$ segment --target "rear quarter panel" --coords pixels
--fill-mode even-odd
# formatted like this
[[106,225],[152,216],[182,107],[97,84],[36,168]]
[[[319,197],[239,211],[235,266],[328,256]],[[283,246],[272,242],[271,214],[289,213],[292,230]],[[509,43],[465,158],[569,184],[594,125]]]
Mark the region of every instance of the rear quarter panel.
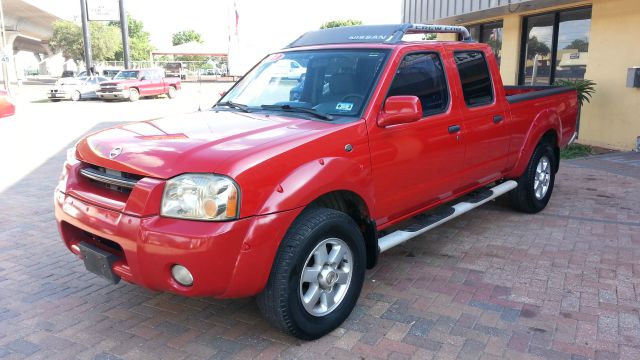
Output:
[[[557,137],[556,147],[563,148],[568,144],[575,131],[578,112],[577,94],[575,89],[563,92],[526,100],[514,101],[512,96],[507,96],[510,115],[511,115],[510,130],[509,156],[508,161],[512,166],[508,173],[508,177],[519,177],[524,171],[535,148],[543,136],[549,131],[554,131]],[[516,90],[510,93],[519,95],[530,92]]]

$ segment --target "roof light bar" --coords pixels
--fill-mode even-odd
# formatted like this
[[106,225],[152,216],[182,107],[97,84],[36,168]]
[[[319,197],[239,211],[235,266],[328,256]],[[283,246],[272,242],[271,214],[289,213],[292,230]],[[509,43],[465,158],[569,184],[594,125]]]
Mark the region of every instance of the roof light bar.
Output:
[[468,29],[462,26],[437,25],[415,24],[410,24],[410,26],[405,30],[405,34],[426,33],[457,33],[461,35],[463,41],[472,41],[472,39],[468,30]]
[[468,30],[462,26],[436,25],[415,24],[407,23],[408,24],[352,26],[335,28],[307,32],[291,43],[285,48],[291,48],[305,46],[325,45],[332,44],[365,43],[392,44],[400,42],[405,34],[434,33],[459,33],[462,37],[463,41],[469,42],[473,41]]

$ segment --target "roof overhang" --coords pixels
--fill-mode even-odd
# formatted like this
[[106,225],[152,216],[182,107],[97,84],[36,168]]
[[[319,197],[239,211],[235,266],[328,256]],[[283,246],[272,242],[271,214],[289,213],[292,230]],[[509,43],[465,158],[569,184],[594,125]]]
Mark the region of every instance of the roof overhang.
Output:
[[426,3],[426,0],[405,0],[403,4],[405,5],[404,21],[455,25],[453,24],[471,23],[493,18],[498,18],[508,14],[520,13],[540,10],[552,6],[567,5],[584,1],[582,0],[515,0],[509,1],[501,0],[488,2],[486,6],[484,1],[478,6],[468,9],[460,3],[467,3],[463,0],[442,0],[440,3],[441,8],[438,15],[428,9],[419,13],[415,13],[416,6],[410,6],[420,2]]

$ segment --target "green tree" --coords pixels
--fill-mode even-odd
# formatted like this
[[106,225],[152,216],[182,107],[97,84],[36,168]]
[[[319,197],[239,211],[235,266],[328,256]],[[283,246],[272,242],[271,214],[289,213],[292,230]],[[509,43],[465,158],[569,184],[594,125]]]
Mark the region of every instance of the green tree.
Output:
[[545,56],[549,54],[551,50],[545,43],[539,41],[536,36],[531,36],[527,42],[527,59],[532,60],[536,54],[543,56]]
[[[150,41],[150,36],[148,32],[144,31],[144,25],[141,21],[134,18],[128,13],[127,19],[129,36],[130,58],[134,61],[140,61],[149,60],[150,53],[154,48]],[[115,59],[122,61],[124,58],[122,45],[121,43],[119,48],[115,54]],[[110,22],[109,26],[116,28],[120,31],[120,22]]]
[[350,26],[361,25],[364,23],[360,20],[349,19],[347,20],[339,20],[329,21],[321,25],[320,29],[325,29],[332,28]]
[[186,43],[193,42],[204,43],[200,34],[193,30],[184,30],[174,33],[172,36],[172,43],[174,46]]
[[[62,52],[65,58],[79,61],[84,59],[84,47],[81,27],[72,22],[68,21],[56,21],[53,26],[53,34],[49,45],[53,52]],[[115,59],[115,53],[118,48],[118,41],[119,33],[116,29],[99,22],[91,22],[89,26],[91,41],[92,58],[96,61],[107,61]]]
[[81,28],[71,21],[57,21],[53,23],[53,33],[49,43],[50,48],[54,52],[61,52],[66,59],[72,59],[77,61],[83,59],[84,54]]
[[579,52],[588,52],[589,42],[582,39],[574,39],[569,45],[565,46],[564,50],[565,49],[573,49],[578,51]]

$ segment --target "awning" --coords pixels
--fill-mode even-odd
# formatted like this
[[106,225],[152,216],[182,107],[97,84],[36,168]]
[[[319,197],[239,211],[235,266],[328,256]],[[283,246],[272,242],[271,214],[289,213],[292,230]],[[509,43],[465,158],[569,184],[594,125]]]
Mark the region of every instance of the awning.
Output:
[[152,51],[152,55],[169,55],[192,56],[214,56],[219,57],[228,55],[228,50],[225,44],[225,47],[219,46],[212,46],[208,44],[204,43],[192,42],[178,45],[169,48]]

